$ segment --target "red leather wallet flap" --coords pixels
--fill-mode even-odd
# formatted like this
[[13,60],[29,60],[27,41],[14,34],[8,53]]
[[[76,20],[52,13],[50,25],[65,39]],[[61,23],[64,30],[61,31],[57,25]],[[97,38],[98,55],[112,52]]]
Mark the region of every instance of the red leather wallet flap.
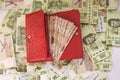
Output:
[[27,49],[26,47],[27,51],[27,60],[28,62],[41,61],[45,60],[47,57],[47,45],[45,31],[45,27],[44,22],[45,24],[44,19],[44,14],[42,10],[40,11],[39,11],[29,14],[26,15],[26,43]]

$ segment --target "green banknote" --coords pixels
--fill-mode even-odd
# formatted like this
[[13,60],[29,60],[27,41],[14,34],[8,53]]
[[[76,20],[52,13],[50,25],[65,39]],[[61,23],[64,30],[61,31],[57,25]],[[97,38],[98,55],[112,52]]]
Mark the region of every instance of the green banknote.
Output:
[[47,6],[48,0],[33,0],[32,9],[32,11],[37,11],[43,9],[45,12],[47,8]]
[[41,70],[40,71],[40,79],[38,80],[49,80],[49,74],[47,73],[49,73],[47,69],[43,69]]
[[[16,10],[8,10],[7,14],[6,15],[2,21],[1,25],[2,23],[2,29],[7,29],[3,31],[7,32],[10,32],[8,33],[16,31],[15,30],[17,17],[16,12]],[[3,33],[4,33],[5,32],[3,32]]]
[[62,75],[62,76],[57,79],[60,80],[69,80],[71,79],[67,76],[69,75]]
[[[23,15],[18,18],[17,19],[17,23],[16,27],[17,25],[16,32],[16,52],[24,52],[26,47],[25,46],[26,42],[25,44],[25,38],[26,40],[25,35],[25,16]],[[21,25],[21,23],[22,23],[22,24]]]
[[119,11],[115,12],[114,11],[110,11],[108,12],[107,21],[107,32],[106,36],[107,34],[106,39],[106,43],[107,45],[120,46],[120,34],[119,36],[120,32],[120,17],[119,19],[120,15],[119,16],[120,12]]
[[82,33],[83,45],[85,49],[90,56],[94,62],[96,62],[104,59],[105,58],[109,56],[110,55],[105,53],[106,51],[105,47],[104,46],[101,41],[97,38],[96,33],[93,27],[94,26],[88,25],[84,26],[82,29]]

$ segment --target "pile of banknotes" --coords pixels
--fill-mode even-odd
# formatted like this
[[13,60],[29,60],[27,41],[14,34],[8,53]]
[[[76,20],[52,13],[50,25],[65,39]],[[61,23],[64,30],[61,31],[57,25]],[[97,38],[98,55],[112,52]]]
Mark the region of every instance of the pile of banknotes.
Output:
[[75,33],[78,28],[76,26],[73,22],[70,22],[70,21],[57,16],[50,16],[49,25],[49,30],[50,34],[49,32],[50,42],[50,48],[52,56],[53,57],[55,61],[59,61],[60,58],[65,49],[69,43],[71,39]]
[[[0,80],[108,80],[106,73],[106,72],[111,70],[112,68],[112,46],[120,46],[120,29],[119,31],[120,23],[120,13],[119,9],[118,0],[0,0]],[[80,18],[82,34],[82,38],[84,50],[84,57],[80,59],[76,59],[68,61],[59,61],[58,63],[54,62],[42,62],[28,63],[26,60],[26,43],[25,28],[26,30],[25,23],[25,14],[27,14],[36,11],[41,10],[41,9],[48,14],[54,13],[56,12],[65,11],[69,10],[76,9],[80,11]],[[51,24],[49,24],[50,30],[50,43],[52,44],[50,47],[52,52],[51,53],[53,52],[52,56],[57,60],[59,59],[62,53],[69,42],[77,28],[76,27],[73,23],[62,18],[57,16],[51,16],[50,19]],[[64,25],[66,24],[62,24],[62,21],[69,23],[69,27]],[[67,28],[68,27],[67,31],[63,28],[62,27],[61,29],[61,25],[66,27]],[[60,28],[61,31],[62,29],[62,34],[61,32],[60,34],[57,28]],[[64,39],[66,40],[59,41],[60,38]],[[59,49],[57,45],[61,46]],[[55,21],[57,23],[54,23],[54,19]],[[54,42],[53,44],[53,40],[54,38]],[[52,32],[55,31],[57,32]],[[60,50],[63,49],[62,51]]]

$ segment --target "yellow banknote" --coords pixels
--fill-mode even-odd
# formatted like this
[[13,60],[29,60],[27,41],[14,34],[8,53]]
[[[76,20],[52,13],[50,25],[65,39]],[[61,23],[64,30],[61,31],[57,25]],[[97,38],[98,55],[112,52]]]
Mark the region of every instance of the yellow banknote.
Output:
[[93,61],[96,62],[102,60],[110,55],[105,53],[106,52],[105,48],[100,40],[97,38],[96,33],[93,27],[94,26],[88,25],[86,27],[85,25],[82,29],[82,35],[83,43],[84,47],[87,52],[92,58]]
[[107,45],[120,46],[120,18],[118,17],[120,17],[119,13],[120,15],[120,12],[119,11],[113,12],[115,11],[110,11],[108,12],[107,21],[107,30],[106,43]]
[[0,0],[0,10],[4,9],[5,5],[5,0]]
[[92,14],[91,12],[92,20],[92,24],[97,24],[98,22],[98,5],[92,5]]
[[118,6],[118,1],[120,0],[108,0],[109,2],[108,3],[108,7],[106,7],[110,10],[117,10]]

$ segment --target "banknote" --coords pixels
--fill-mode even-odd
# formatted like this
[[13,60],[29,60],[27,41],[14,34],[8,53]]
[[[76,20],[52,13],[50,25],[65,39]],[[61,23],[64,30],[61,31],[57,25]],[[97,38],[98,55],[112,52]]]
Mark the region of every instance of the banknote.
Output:
[[78,8],[82,8],[83,4],[82,4],[84,0],[69,0],[69,7],[72,7],[78,9]]
[[24,0],[5,0],[5,9],[12,9],[19,8],[24,6]]
[[4,69],[4,70],[3,74],[8,75],[13,74],[17,74],[17,72],[15,68],[10,68],[12,69]]
[[[79,76],[79,75],[84,73],[88,71],[92,71],[95,70],[94,67],[93,63],[89,55],[84,51],[84,55],[83,59],[76,59],[71,61],[71,65],[75,65],[73,66],[72,66],[68,73],[70,74],[68,75],[70,78],[70,79],[75,80],[80,80],[75,78],[78,76]],[[70,73],[70,72],[71,72],[72,73]]]
[[80,10],[79,8],[80,14],[80,19],[81,23],[89,23],[90,21],[89,22],[89,17],[90,13],[89,15],[89,9],[85,9],[81,8]]
[[107,10],[105,9],[99,9],[98,14],[98,24],[94,27],[96,32],[105,32],[106,30],[107,17]]
[[16,16],[19,17],[22,15],[23,15],[27,14],[31,12],[31,10],[28,6],[28,8],[20,8],[16,10]]
[[92,5],[92,13],[91,14],[92,18],[91,21],[92,19],[92,24],[97,24],[98,22],[98,5]]
[[90,5],[91,3],[91,1],[89,0],[90,1],[86,0],[82,0],[82,8],[84,9],[88,9],[88,8],[92,6]]
[[92,0],[92,5],[99,5],[99,1],[97,0]]
[[50,63],[52,62],[47,62],[46,65],[49,70],[55,73],[58,73],[56,75],[60,76],[67,73],[71,68],[72,66],[70,63],[70,61],[61,61],[58,63],[54,62]]
[[54,69],[49,69],[48,73],[49,71],[49,74],[50,80],[56,80],[61,76],[55,72]]
[[110,0],[98,0],[99,4],[99,8],[102,9],[104,9],[108,7],[109,5],[110,2],[111,4]]
[[23,4],[24,2],[24,6],[21,8],[28,8],[32,9],[33,0],[24,0]]
[[7,12],[5,17],[3,18],[2,23],[1,22],[2,27],[3,31],[2,29],[3,33],[13,33],[15,31],[16,23],[17,15],[16,14],[16,10],[8,10],[8,12]]
[[[94,62],[96,62],[102,60],[110,55],[105,53],[106,52],[105,48],[100,40],[97,38],[96,33],[93,27],[94,26],[88,25],[87,25],[82,28],[82,33],[83,37],[82,35],[83,43],[83,45],[85,49],[90,56]],[[87,32],[89,33],[86,33]]]
[[13,80],[32,80],[32,76],[33,78],[32,73],[18,73],[20,74],[16,74],[15,73],[14,78]]
[[42,9],[42,10],[46,11],[47,7],[48,0],[33,0],[32,9],[32,11],[37,11]]
[[38,80],[49,80],[49,74],[47,73],[49,73],[47,69],[42,69],[40,72],[40,79]]
[[[4,68],[5,69],[13,67],[16,67],[15,57],[13,45],[12,35],[10,34],[3,34],[5,35],[0,35],[0,54],[1,52],[0,57],[0,63],[2,63],[2,65]],[[11,62],[9,65],[9,60]]]
[[112,69],[112,65],[111,62],[100,62],[95,64],[95,69],[102,70],[107,70],[107,71]]
[[4,9],[5,5],[5,0],[0,0],[0,10]]
[[26,52],[25,51],[23,52],[17,52],[15,53],[16,61],[16,66],[17,64],[16,68],[17,72],[30,72],[31,73],[32,72],[41,70],[44,66],[45,65],[44,62],[28,63],[26,60]]
[[87,71],[91,71],[94,70],[93,62],[92,61],[90,57],[86,51],[84,49],[84,56],[83,60],[85,64],[86,68]]
[[[107,9],[99,9],[98,12],[98,16],[108,17],[107,16]],[[105,22],[107,22],[106,19]]]
[[51,9],[61,9],[69,7],[69,1],[71,0],[48,0],[48,8]]
[[118,11],[116,12],[110,11],[108,12],[107,21],[107,30],[106,43],[107,45],[120,46],[120,34],[119,36],[120,33],[120,29],[119,31],[120,28],[119,29],[120,24],[119,25],[120,19],[119,17],[120,15],[119,16],[120,12]]
[[4,64],[0,62],[0,74],[3,74],[4,68]]
[[58,80],[70,80],[70,79],[67,74],[65,75],[63,75],[58,78]]
[[17,64],[16,70],[19,72],[27,72],[27,66],[26,57],[26,53],[24,52],[19,52],[21,53],[17,53],[15,54],[16,60],[16,66]]
[[117,10],[118,6],[118,1],[120,0],[108,0],[109,2],[108,3],[108,7],[106,7],[110,10]]
[[97,36],[104,44],[106,41],[106,32],[97,32]]
[[105,32],[106,26],[104,21],[104,17],[100,16],[99,16],[97,20],[98,20],[98,24],[95,28],[95,31],[98,32]]
[[106,73],[102,70],[98,70],[97,73],[98,73],[101,80],[109,80]]
[[106,51],[107,49],[106,53],[109,54],[109,57],[106,58],[96,63],[95,64],[95,69],[103,70],[107,70],[107,71],[112,69],[112,50],[111,46],[106,46]]
[[[50,19],[49,23],[50,25],[49,29],[50,31],[50,35],[49,33],[50,37],[49,35],[50,39],[51,53],[54,59],[55,60],[59,61],[60,58],[65,49],[72,38],[77,29],[77,28],[74,24],[74,23],[60,17],[56,16],[51,16]],[[61,39],[63,40],[60,40]]]
[[16,75],[11,75],[13,74],[9,75],[0,75],[0,80],[14,80],[14,76]]
[[78,77],[80,78],[77,80],[108,80],[107,77],[107,76],[104,71],[103,71],[97,70],[99,71],[88,71],[82,74],[81,73]]
[[[26,42],[25,44],[25,16],[23,16],[25,15],[21,16],[18,18],[17,19],[17,23],[16,27],[17,25],[16,32],[16,52],[24,52],[26,47],[25,46]],[[21,23],[22,23],[22,24],[21,25]]]
[[79,80],[100,80],[99,75],[96,71],[88,71],[84,73],[79,75]]

